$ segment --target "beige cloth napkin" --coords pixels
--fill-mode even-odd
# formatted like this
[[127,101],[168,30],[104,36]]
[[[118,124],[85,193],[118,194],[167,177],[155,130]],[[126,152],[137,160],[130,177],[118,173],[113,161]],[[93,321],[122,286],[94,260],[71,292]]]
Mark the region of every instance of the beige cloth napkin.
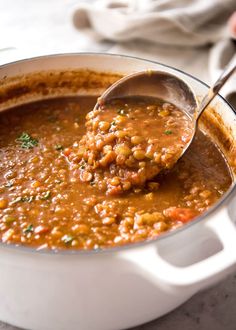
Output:
[[[115,47],[110,51],[112,52],[144,57],[168,64],[188,72],[209,83],[213,81],[222,68],[218,68],[220,61],[221,53],[226,52],[220,47],[215,47],[216,44],[229,40],[230,36],[227,26],[227,21],[230,16],[236,9],[236,0],[125,0],[98,0],[94,2],[78,3],[73,14],[74,25],[79,29],[85,32],[93,33],[98,38],[111,40],[116,42]],[[236,91],[235,83],[230,90]],[[214,44],[214,52],[210,48]],[[213,61],[215,66],[208,64]],[[227,96],[227,92],[223,95]]]
[[193,46],[203,45],[211,42],[215,42],[220,39],[225,35],[225,23],[227,19],[236,7],[236,0],[135,0],[101,0],[94,3],[80,3],[74,15],[74,23],[79,28],[91,27],[94,30],[101,36],[105,38],[117,41],[128,41],[134,39],[138,39],[170,45]]

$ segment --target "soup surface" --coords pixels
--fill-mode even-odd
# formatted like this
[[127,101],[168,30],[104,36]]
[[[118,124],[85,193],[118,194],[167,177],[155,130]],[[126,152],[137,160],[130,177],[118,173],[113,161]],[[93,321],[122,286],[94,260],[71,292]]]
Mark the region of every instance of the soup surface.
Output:
[[[96,101],[94,97],[77,97],[38,102],[15,108],[0,114],[0,152],[1,156],[0,171],[0,238],[2,242],[33,246],[39,249],[47,248],[54,249],[62,248],[73,249],[95,249],[125,244],[153,238],[164,232],[181,226],[206,210],[221,197],[231,184],[231,177],[225,160],[211,141],[203,133],[198,132],[196,140],[188,152],[169,172],[152,179],[142,189],[136,187],[120,195],[107,194],[107,187],[101,187],[92,180],[81,180],[81,171],[84,167],[80,160],[70,159],[70,155],[78,153],[79,143],[86,132],[85,121],[86,114],[92,109]],[[173,138],[175,127],[164,129],[173,131],[166,136]],[[142,125],[141,121],[135,125]]]

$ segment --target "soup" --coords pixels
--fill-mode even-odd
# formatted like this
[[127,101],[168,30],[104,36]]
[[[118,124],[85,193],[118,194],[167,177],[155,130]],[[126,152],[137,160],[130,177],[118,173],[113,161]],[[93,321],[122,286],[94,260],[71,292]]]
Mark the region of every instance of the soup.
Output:
[[[126,193],[120,194],[107,194],[107,187],[101,187],[92,180],[81,180],[81,160],[76,161],[69,156],[78,153],[80,140],[86,133],[86,114],[95,106],[96,97],[78,97],[76,98],[63,98],[37,102],[15,108],[0,114],[0,151],[1,155],[0,174],[0,240],[5,243],[32,246],[38,249],[96,249],[117,246],[154,238],[166,231],[176,229],[205,211],[221,197],[231,184],[230,172],[223,156],[207,136],[199,131],[191,148],[177,164],[167,172],[159,175],[140,188],[135,186]],[[168,138],[174,135],[164,133]]]
[[68,159],[73,162],[80,164],[80,175],[81,181],[90,182],[101,190],[106,190],[108,195],[116,195],[134,189],[141,189],[145,188],[145,184],[149,181],[148,185],[156,186],[156,182],[151,182],[150,180],[158,175],[161,171],[169,169],[174,165],[180,156],[185,145],[190,140],[193,127],[191,119],[183,112],[171,104],[154,98],[124,97],[126,98],[114,99],[107,104],[100,105],[86,115],[86,133],[79,143],[78,148],[73,150]]

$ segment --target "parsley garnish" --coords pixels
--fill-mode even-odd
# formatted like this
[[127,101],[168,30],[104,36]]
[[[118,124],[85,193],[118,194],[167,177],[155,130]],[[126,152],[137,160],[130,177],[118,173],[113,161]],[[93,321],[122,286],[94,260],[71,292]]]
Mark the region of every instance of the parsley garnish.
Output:
[[171,135],[173,132],[171,130],[167,130],[163,132],[167,135]]
[[23,132],[16,141],[19,142],[21,142],[21,148],[26,149],[31,149],[36,146],[38,145],[38,140],[30,136],[28,133],[24,132]]
[[51,196],[51,192],[49,191],[45,192],[40,198],[42,200],[48,200]]
[[28,202],[31,203],[34,199],[36,197],[32,196],[26,196],[22,198],[23,203],[24,202]]
[[117,113],[122,116],[124,116],[128,113],[125,112],[127,111],[123,109],[119,109],[118,111],[117,109]]
[[60,239],[66,244],[71,244],[72,240],[73,242],[74,237],[70,235],[67,234],[65,235]]
[[58,144],[56,145],[55,145],[54,149],[58,151],[60,151],[64,149],[64,147],[62,145]]
[[31,224],[27,226],[28,227],[23,230],[23,232],[26,234],[34,232],[33,231],[33,225]]
[[27,202],[31,203],[33,201],[35,197],[33,196],[20,196],[16,198],[12,201],[12,205],[13,204],[20,202]]
[[86,164],[84,160],[83,159],[80,163],[80,169],[83,169],[81,170],[85,169],[85,166]]

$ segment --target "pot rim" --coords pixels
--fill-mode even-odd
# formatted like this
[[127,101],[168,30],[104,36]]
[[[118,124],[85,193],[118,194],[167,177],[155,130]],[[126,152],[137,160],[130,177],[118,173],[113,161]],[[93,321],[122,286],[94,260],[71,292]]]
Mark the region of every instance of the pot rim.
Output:
[[[51,249],[47,249],[37,250],[37,248],[14,244],[7,244],[0,241],[0,248],[9,249],[9,250],[34,253],[38,254],[55,255],[90,255],[121,252],[121,251],[148,246],[166,238],[172,237],[185,230],[197,224],[207,218],[207,216],[216,212],[225,202],[229,200],[236,191],[236,182],[233,182],[231,186],[225,194],[214,205],[194,220],[172,231],[168,231],[160,235],[153,239],[149,239],[139,242],[126,244],[121,246],[109,247],[98,249],[87,250],[73,249],[66,250],[58,249],[53,250]],[[134,59],[140,61],[159,65],[165,68],[169,68],[186,76],[191,78],[208,88],[210,88],[210,86],[204,82],[190,74],[166,64],[160,63],[160,62],[134,56],[111,53],[95,52],[71,52],[67,53],[51,54],[32,57],[15,61],[0,65],[0,69],[13,65],[28,62],[34,60],[39,60],[44,58],[63,57],[91,56],[112,57]],[[236,111],[230,103],[222,96],[219,93],[217,96],[231,109],[236,117]]]

